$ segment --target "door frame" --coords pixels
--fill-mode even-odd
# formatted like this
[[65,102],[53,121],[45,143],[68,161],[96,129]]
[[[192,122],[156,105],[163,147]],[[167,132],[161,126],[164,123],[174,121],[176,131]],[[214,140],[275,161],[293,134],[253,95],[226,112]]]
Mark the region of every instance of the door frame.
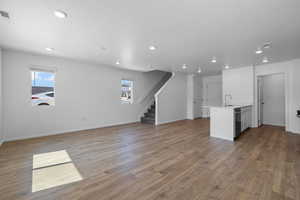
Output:
[[289,99],[288,78],[288,73],[285,71],[280,71],[278,72],[274,72],[256,73],[255,76],[255,93],[254,91],[255,97],[255,106],[254,104],[255,109],[253,109],[255,113],[254,114],[254,127],[258,127],[258,120],[259,110],[258,101],[259,103],[258,96],[258,81],[259,77],[268,76],[268,75],[283,74],[284,78],[285,99],[285,129],[286,131],[289,130],[289,122],[290,122],[288,113],[289,109],[288,105]]
[[257,117],[258,128],[259,127],[263,125],[263,109],[262,105],[260,101],[261,101],[263,94],[262,96],[263,91],[261,90],[263,90],[262,85],[263,76],[258,76],[257,81],[257,99],[258,105],[257,103],[258,107],[257,115],[258,119]]

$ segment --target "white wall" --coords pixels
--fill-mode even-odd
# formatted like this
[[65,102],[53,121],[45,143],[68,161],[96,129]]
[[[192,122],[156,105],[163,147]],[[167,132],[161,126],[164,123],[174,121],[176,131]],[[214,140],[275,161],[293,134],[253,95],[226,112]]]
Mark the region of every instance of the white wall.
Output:
[[202,77],[202,103],[201,110],[202,116],[203,118],[207,118],[210,117],[210,107],[213,106],[221,106],[222,104],[222,77],[221,75],[217,75],[215,76],[206,76]]
[[275,63],[265,65],[257,66],[255,68],[255,106],[254,125],[257,126],[257,77],[260,76],[274,74],[279,73],[283,73],[285,77],[285,99],[286,105],[285,109],[286,111],[285,115],[286,123],[286,130],[295,133],[300,133],[300,118],[296,118],[296,110],[300,108],[300,82],[299,78],[300,72],[300,59],[296,59],[298,60],[293,60],[285,62]]
[[156,95],[156,125],[185,119],[187,118],[187,75],[180,73],[175,73],[172,77],[166,84]]
[[290,106],[289,107],[289,129],[291,132],[298,133],[300,134],[300,118],[296,117],[296,110],[300,110],[300,77],[299,79],[300,73],[300,59],[296,60],[295,59],[292,63],[293,66],[290,73],[292,74],[289,87],[290,93],[290,97],[288,98]]
[[194,75],[188,75],[187,78],[187,119],[192,119],[190,120],[194,119],[194,91],[195,93],[194,89],[195,85],[194,84]]
[[203,97],[203,77],[198,75],[199,76],[194,76],[194,109],[194,118],[198,118],[202,117],[202,113]]
[[3,117],[2,102],[3,97],[2,94],[2,50],[0,47],[0,147],[2,143],[4,138],[3,131]]
[[254,69],[251,65],[251,67],[247,67],[237,68],[233,69],[223,70],[222,74],[223,82],[223,105],[225,101],[225,95],[229,94],[233,97],[229,103],[235,105],[240,105],[253,104],[254,96]]
[[207,76],[203,77],[203,105],[206,106],[221,106],[222,102],[222,77],[221,75],[217,75],[215,76]]
[[193,75],[193,74],[187,76],[187,119],[193,119],[202,117],[203,91],[203,77],[198,75]]
[[263,124],[279,126],[285,126],[285,91],[284,74],[280,73],[282,74],[275,74],[264,76],[263,75],[262,82],[262,88],[263,94],[262,92],[263,101],[264,103],[262,107],[263,109]]
[[[48,56],[34,55],[20,52],[3,50],[3,96],[5,97],[3,102],[4,116],[4,132],[5,140],[11,140],[55,134],[72,131],[95,128],[119,124],[129,123],[139,121],[140,112],[144,110],[145,105],[142,103],[137,103],[136,100],[141,98],[151,90],[155,85],[163,77],[164,73],[158,72],[145,73],[119,69],[112,67],[89,64],[58,58]],[[33,67],[56,69],[56,95],[54,107],[33,107],[31,104],[31,79],[29,69]],[[120,82],[122,78],[127,78],[134,81],[134,104],[120,104]]]

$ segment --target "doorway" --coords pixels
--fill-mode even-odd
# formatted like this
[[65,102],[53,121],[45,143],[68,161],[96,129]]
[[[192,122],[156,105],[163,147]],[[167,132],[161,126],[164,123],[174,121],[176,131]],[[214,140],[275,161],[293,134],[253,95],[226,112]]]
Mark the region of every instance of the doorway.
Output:
[[210,107],[217,106],[221,106],[222,104],[222,76],[218,75],[216,76],[208,76],[203,78],[203,97],[202,112],[202,116],[205,118],[209,118],[210,116]]
[[258,91],[257,89],[258,113],[258,126],[265,125],[281,126],[285,126],[286,122],[285,115],[285,87],[285,77],[283,73],[275,74],[260,76],[258,76],[257,81]]

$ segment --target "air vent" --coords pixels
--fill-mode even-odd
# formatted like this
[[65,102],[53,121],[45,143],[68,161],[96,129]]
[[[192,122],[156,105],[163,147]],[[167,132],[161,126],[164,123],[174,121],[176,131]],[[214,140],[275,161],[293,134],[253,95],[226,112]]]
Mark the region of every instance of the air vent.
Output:
[[9,13],[5,11],[0,10],[0,15],[5,18],[9,19]]

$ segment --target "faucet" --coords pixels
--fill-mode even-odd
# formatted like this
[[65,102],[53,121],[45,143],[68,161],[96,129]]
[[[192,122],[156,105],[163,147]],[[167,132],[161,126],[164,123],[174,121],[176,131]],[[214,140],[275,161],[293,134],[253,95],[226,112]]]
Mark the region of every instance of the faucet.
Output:
[[227,97],[231,98],[229,99],[232,100],[232,95],[230,94],[226,94],[225,97],[225,107],[228,106],[229,106],[227,100],[228,98]]

